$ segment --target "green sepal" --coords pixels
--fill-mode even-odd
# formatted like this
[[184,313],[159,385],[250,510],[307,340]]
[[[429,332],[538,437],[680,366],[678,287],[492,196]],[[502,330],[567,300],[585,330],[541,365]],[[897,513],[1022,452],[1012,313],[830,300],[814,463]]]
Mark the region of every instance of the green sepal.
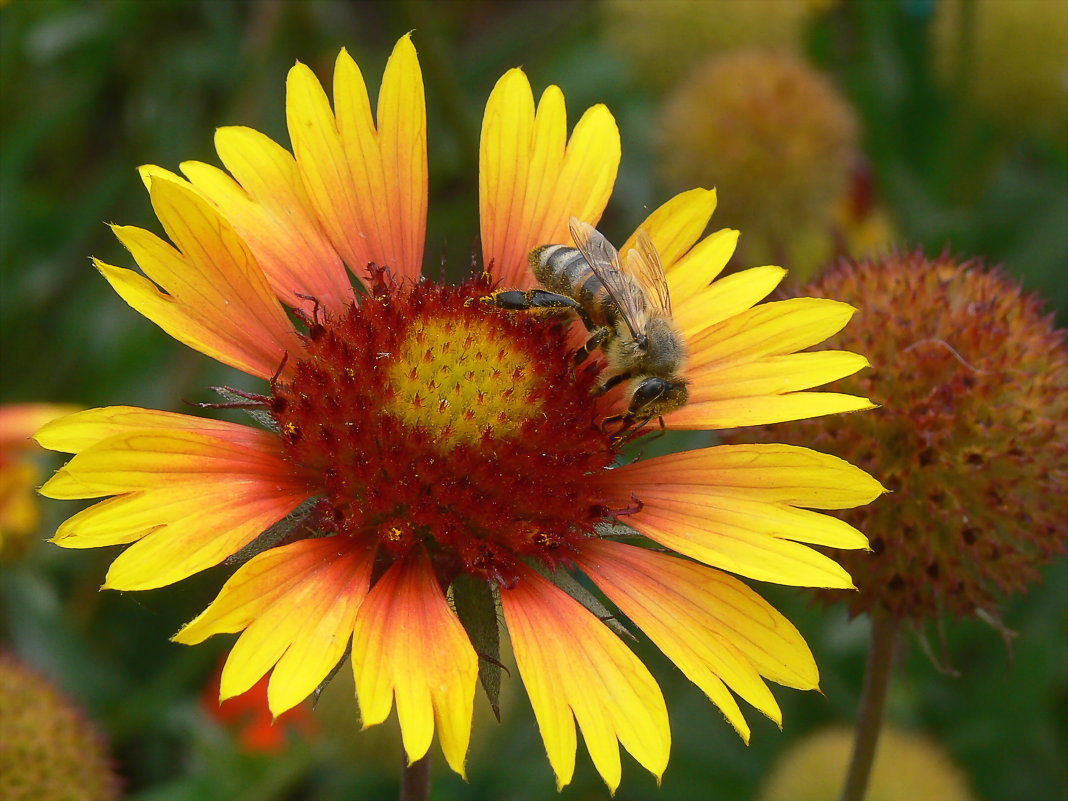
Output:
[[462,573],[452,583],[452,597],[458,617],[468,634],[479,658],[479,679],[495,716],[500,721],[499,697],[501,683],[500,642],[499,621],[495,591],[486,581]]

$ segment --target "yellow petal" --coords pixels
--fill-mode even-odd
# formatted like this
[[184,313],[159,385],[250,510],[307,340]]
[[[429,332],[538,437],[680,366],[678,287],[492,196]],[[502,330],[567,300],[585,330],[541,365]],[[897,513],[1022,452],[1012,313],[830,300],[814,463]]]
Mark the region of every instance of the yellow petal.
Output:
[[[367,552],[348,548],[349,542],[338,542],[335,537],[300,541],[276,550],[285,550],[283,555],[270,561],[272,566],[258,565],[254,574],[247,574],[216,615],[233,623],[252,618],[229,655],[220,683],[220,694],[223,699],[244,693],[273,667],[268,689],[268,703],[273,714],[280,715],[307,697],[339,662],[348,646],[356,613],[366,594],[374,558]],[[295,562],[297,566],[279,565],[279,558]],[[274,584],[283,583],[285,589],[279,593]],[[224,600],[222,593],[213,606]],[[262,600],[256,598],[256,592],[262,592]]]
[[306,477],[282,458],[280,438],[268,432],[249,429],[244,441],[236,442],[215,432],[154,429],[145,429],[112,435],[85,449],[68,462],[63,471],[91,490],[92,494],[81,497],[94,497],[145,489],[165,488],[177,484],[208,484],[217,479],[235,475],[249,481],[275,482],[281,491],[300,491],[308,488]]
[[[672,635],[677,641],[674,646],[683,650],[696,644],[688,636],[705,637],[733,646],[763,676],[782,685],[798,689],[817,689],[819,681],[818,669],[811,652],[800,633],[786,618],[744,583],[719,571],[682,559],[650,550],[604,540],[595,540],[591,553],[596,562],[591,576],[623,611],[657,641],[656,637],[623,606],[633,607],[638,615],[654,621],[662,636]],[[683,625],[684,618],[692,625]]]
[[271,710],[276,716],[298,704],[312,692],[338,663],[348,649],[357,611],[365,595],[374,561],[366,558],[361,560],[338,560],[332,570],[322,569],[309,584],[301,602],[285,603],[277,613],[274,609],[262,619],[265,627],[270,625],[269,618],[278,623],[271,636],[278,637],[291,633],[291,644],[273,669],[268,688],[268,701]]
[[[350,169],[327,97],[315,75],[305,64],[297,63],[289,72],[287,79],[286,109],[289,133],[295,157],[309,200],[332,243],[354,274],[361,275],[367,262],[375,260],[366,244],[372,236],[377,243],[377,231],[374,221],[361,220],[358,187],[363,187],[370,198],[382,199],[382,181],[372,184],[366,176],[350,175]],[[354,97],[357,90],[353,86],[346,94],[343,102],[357,102]],[[351,239],[347,228],[348,224],[356,228]],[[373,148],[366,158],[378,160]],[[366,103],[365,88],[361,100]],[[355,184],[362,177],[364,182]]]
[[169,412],[125,406],[113,406],[84,410],[50,422],[42,427],[34,437],[41,446],[50,450],[72,453],[77,453],[115,434],[149,430],[174,430],[214,434],[231,442],[249,447],[267,444],[263,430],[228,422]]
[[[558,86],[550,85],[543,93],[536,110],[531,138],[530,162],[518,166],[526,172],[525,192],[514,200],[520,207],[519,213],[511,223],[521,223],[529,235],[539,232],[548,241],[557,219],[545,219],[556,210],[551,202],[567,145],[567,123],[565,98]],[[524,234],[523,230],[514,231],[520,235]]]
[[569,783],[573,773],[576,747],[574,720],[578,723],[595,766],[613,793],[620,781],[621,771],[617,741],[659,779],[668,762],[670,737],[666,708],[658,686],[643,664],[606,626],[578,602],[533,571],[524,569],[516,586],[501,591],[502,604],[518,667],[528,692],[559,788]]
[[[533,247],[541,244],[570,241],[568,223],[571,215],[594,224],[599,220],[612,193],[621,156],[620,138],[614,118],[606,106],[599,104],[588,108],[576,124],[568,142],[554,192],[545,217],[546,225],[556,225],[542,233],[535,228],[531,238],[540,238]],[[535,142],[535,148],[540,147],[540,142]]]
[[661,544],[700,561],[755,579],[802,586],[852,587],[848,575],[837,563],[805,546],[783,539],[789,538],[844,547],[864,547],[864,539],[842,522],[809,514],[799,514],[790,507],[845,508],[872,501],[883,489],[874,479],[841,459],[801,448],[778,445],[743,445],[715,447],[665,456],[621,467],[600,480],[614,495],[610,503],[624,506],[635,496],[643,506],[626,521]]
[[[521,237],[522,209],[530,176],[523,161],[529,159],[535,119],[533,94],[528,80],[522,70],[513,67],[498,80],[488,99],[481,132],[479,173],[481,234],[483,245],[484,264],[502,278],[506,286],[519,285],[527,256]],[[551,142],[543,146],[546,151]]]
[[[139,491],[107,499],[79,512],[62,523],[51,540],[62,547],[75,549],[110,546],[133,542],[166,525],[165,521],[171,521],[199,513],[204,509],[226,506],[229,488],[214,485],[207,487],[200,485],[174,487],[150,492]],[[206,497],[207,490],[214,490],[216,497]]]
[[379,130],[372,119],[365,82],[355,61],[342,49],[335,64],[334,83],[336,118],[323,89],[309,68],[299,63],[290,71],[287,83],[287,121],[296,159],[310,202],[334,246],[354,274],[365,280],[368,263],[389,267],[394,277],[415,279],[420,275],[426,211],[426,139],[425,110],[419,66],[408,35],[397,43],[384,75],[379,107]]
[[674,266],[696,243],[705,229],[717,205],[716,191],[697,188],[679,194],[667,201],[646,218],[636,231],[619,250],[622,254],[634,247],[638,230],[646,230],[656,246],[666,270],[670,272]]
[[80,498],[125,494],[77,514],[60,527],[55,542],[66,547],[88,547],[137,541],[113,562],[105,587],[121,589],[143,589],[162,586],[218,563],[245,545],[313,494],[310,477],[283,460],[279,438],[269,432],[218,422],[219,431],[157,428],[169,417],[181,425],[197,419],[135,409],[100,409],[81,413],[43,430],[42,439],[55,445],[72,442],[83,449],[40,490],[49,497]]
[[121,590],[143,590],[165,586],[218,564],[244,547],[272,525],[286,516],[306,498],[288,494],[268,495],[270,486],[253,486],[248,497],[239,495],[248,488],[245,483],[231,482],[228,501],[206,501],[183,517],[169,518],[125,550],[115,560],[109,569],[103,588]]
[[87,486],[70,475],[62,468],[55,472],[52,476],[38,491],[42,496],[55,499],[80,499],[98,497],[102,494]]
[[312,313],[314,303],[306,299],[311,296],[323,308],[338,314],[352,299],[352,290],[346,269],[315,216],[292,155],[266,136],[250,128],[226,127],[217,130],[215,140],[217,152],[234,179],[212,166],[197,162],[185,162],[180,167],[194,186],[215,204],[250,248],[276,294],[289,305]]
[[879,482],[863,471],[840,458],[797,446],[778,444],[746,444],[742,445],[724,445],[687,451],[635,462],[612,471],[603,480],[606,485],[623,487],[638,484],[664,489],[674,486],[701,486],[730,493],[740,498],[814,509],[845,509],[869,503],[885,491]]
[[426,226],[428,183],[427,132],[423,82],[416,52],[409,35],[404,35],[398,42],[386,65],[377,108],[378,132],[385,185],[387,218],[390,228],[388,244],[394,249],[394,256],[385,264],[398,265],[397,274],[418,277],[422,261]]
[[778,396],[767,396],[691,403],[664,418],[667,428],[685,430],[714,430],[806,419],[832,414],[866,410],[875,408],[875,404],[863,397],[827,392],[813,392],[801,391]]
[[731,487],[722,488],[698,485],[645,485],[642,490],[642,499],[684,507],[690,504],[710,526],[720,526],[725,530],[741,528],[768,536],[839,549],[862,549],[868,546],[867,537],[840,518],[780,503],[772,503],[743,497]]
[[[697,560],[749,578],[793,586],[840,588],[854,588],[849,576],[843,568],[831,559],[803,545],[768,536],[741,526],[730,527],[709,523],[700,510],[668,508],[659,500],[650,500],[640,512],[628,517],[627,523],[662,545]],[[641,489],[635,488],[635,494],[641,499]]]
[[[624,614],[643,630],[679,668],[715,702],[723,682],[777,723],[782,722],[779,709],[760,675],[794,687],[812,690],[818,686],[818,672],[811,654],[801,635],[785,618],[741,582],[718,571],[654,551],[603,540],[591,540],[583,544],[577,563]],[[733,704],[723,710],[745,739],[749,730]]]
[[139,167],[138,172],[146,189],[150,192],[153,181],[158,178],[191,187],[192,185],[180,175],[157,165],[146,164]]
[[365,727],[382,722],[389,714],[394,698],[409,764],[423,757],[429,748],[436,724],[443,752],[451,768],[462,776],[470,734],[478,659],[463,628],[441,590],[428,557],[420,550],[397,562],[377,581],[358,612],[353,637],[352,664],[361,714]]
[[799,298],[747,308],[782,278],[781,267],[764,267],[748,270],[715,282],[687,304],[677,318],[686,338],[689,360],[684,373],[691,383],[689,404],[664,419],[668,427],[679,429],[712,429],[767,424],[874,407],[866,398],[833,393],[816,393],[800,391],[839,379],[869,365],[863,357],[845,352],[794,353],[817,343],[841,329],[855,311],[851,306],[827,299]]
[[265,379],[273,375],[287,352],[297,354],[301,349],[299,339],[246,245],[212,206],[186,183],[155,176],[150,183],[154,209],[177,246],[177,250],[145,230],[117,225],[113,229],[152,282],[130,271],[96,261],[96,265],[125,300],[175,338],[223,362]]
[[206,318],[193,307],[180,303],[172,296],[160,291],[156,285],[136,272],[94,259],[94,265],[117,293],[137,312],[153,322],[174,339],[218,361],[255,376],[268,379],[276,370],[278,363],[273,366],[259,354],[252,352],[242,342],[236,342],[226,326],[219,326],[214,319]]
[[66,418],[79,411],[80,407],[64,404],[28,403],[24,404],[0,404],[0,451],[14,451],[26,448],[34,448],[35,435],[38,430],[55,420]]
[[[314,538],[271,548],[255,556],[239,568],[226,582],[215,599],[204,611],[181,629],[172,639],[177,642],[189,645],[197,644],[216,634],[237,632],[244,629],[310,575],[324,565],[344,556],[344,549],[338,549],[338,543],[326,538]],[[355,558],[359,558],[360,552],[354,549]],[[364,561],[368,561],[368,555],[363,553]]]
[[791,353],[819,343],[843,328],[856,311],[854,307],[837,301],[819,298],[795,298],[759,305],[688,336],[690,369],[748,361],[767,356]]
[[870,365],[867,359],[860,355],[844,351],[818,351],[766,357],[752,362],[730,364],[724,367],[712,365],[686,371],[686,377],[691,381],[690,402],[716,401],[737,398],[750,398],[756,407],[762,400],[762,396],[779,395],[819,386],[852,374]]
[[[603,105],[592,106],[582,115],[568,140],[565,101],[560,88],[552,84],[543,93],[537,107],[530,143],[530,158],[519,165],[527,174],[521,210],[512,220],[512,232],[520,238],[519,252],[528,251],[541,244],[570,242],[569,218],[573,216],[584,219],[598,220],[611,194],[619,159],[619,138],[613,117]],[[524,267],[521,281],[530,282],[530,272]]]
[[[745,270],[725,277],[693,294],[677,296],[672,282],[673,318],[688,341],[699,333],[752,307],[770,294],[778,285],[787,273],[781,267],[765,266]],[[717,235],[713,234],[705,242]]]
[[522,70],[511,69],[496,83],[487,103],[480,140],[480,213],[484,263],[503,285],[525,287],[535,283],[526,261],[530,251],[538,245],[569,242],[568,221],[572,215],[596,223],[605,207],[615,179],[620,156],[619,132],[610,113],[600,104],[585,111],[568,141],[564,98],[557,86],[547,88],[536,110],[530,85]]
[[674,264],[667,274],[675,315],[689,303],[693,297],[706,288],[724,269],[735,250],[739,236],[739,231],[730,229],[721,229],[706,237],[679,259]]

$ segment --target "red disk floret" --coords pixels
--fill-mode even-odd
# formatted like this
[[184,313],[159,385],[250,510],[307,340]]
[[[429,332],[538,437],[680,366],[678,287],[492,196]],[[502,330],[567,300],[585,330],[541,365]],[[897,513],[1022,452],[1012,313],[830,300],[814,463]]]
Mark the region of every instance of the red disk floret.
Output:
[[356,547],[378,546],[380,559],[398,558],[419,543],[428,548],[444,582],[463,571],[508,585],[516,580],[515,564],[523,557],[538,559],[549,566],[557,566],[606,514],[603,501],[591,487],[589,476],[610,467],[619,453],[611,435],[601,430],[604,405],[591,394],[600,373],[596,362],[574,369],[565,320],[549,321],[522,313],[490,311],[477,302],[487,286],[475,281],[456,288],[423,281],[411,287],[382,286],[337,317],[311,322],[304,353],[285,381],[272,382],[272,410],[291,461],[322,476],[322,527],[351,540]]

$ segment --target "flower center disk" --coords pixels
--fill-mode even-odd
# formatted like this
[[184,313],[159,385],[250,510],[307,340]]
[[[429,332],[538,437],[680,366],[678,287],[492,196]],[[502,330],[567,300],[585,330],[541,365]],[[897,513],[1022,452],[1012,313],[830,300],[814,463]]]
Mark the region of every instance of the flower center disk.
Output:
[[487,288],[476,281],[454,288],[423,282],[411,287],[382,287],[340,317],[311,324],[306,340],[306,351],[285,379],[273,382],[273,410],[290,461],[321,476],[321,499],[315,526],[344,538],[354,547],[377,547],[380,558],[396,559],[420,543],[428,549],[444,581],[464,571],[510,585],[519,558],[534,558],[552,567],[568,556],[571,544],[591,534],[606,512],[590,476],[610,467],[619,451],[599,425],[605,414],[601,401],[590,394],[599,373],[594,363],[575,370],[565,320],[557,322],[526,314],[488,311],[475,301]]
[[474,443],[485,437],[498,440],[509,438],[519,431],[524,421],[539,414],[543,404],[537,393],[544,379],[530,362],[530,355],[508,338],[508,333],[486,315],[479,317],[451,317],[413,322],[387,374],[395,393],[384,408],[410,428],[421,428],[434,435],[433,445],[446,453],[459,443]]

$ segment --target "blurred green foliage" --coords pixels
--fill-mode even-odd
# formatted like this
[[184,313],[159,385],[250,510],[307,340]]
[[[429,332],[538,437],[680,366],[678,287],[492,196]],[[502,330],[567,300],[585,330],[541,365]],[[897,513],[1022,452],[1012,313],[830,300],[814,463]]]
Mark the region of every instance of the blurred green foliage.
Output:
[[[173,169],[185,158],[214,162],[210,132],[219,125],[249,124],[285,143],[284,76],[295,58],[307,62],[326,80],[338,48],[349,47],[373,87],[395,39],[413,28],[427,83],[432,157],[428,273],[447,255],[453,276],[467,269],[477,234],[477,136],[485,96],[504,69],[524,65],[537,92],[550,82],[563,86],[573,119],[591,103],[606,101],[621,124],[625,161],[603,228],[618,238],[665,198],[653,177],[651,134],[661,98],[628,71],[626,54],[611,52],[600,38],[600,6],[590,2],[258,0],[13,0],[0,10],[0,100],[4,132],[0,152],[0,402],[47,400],[87,405],[134,404],[188,412],[185,401],[205,400],[210,383],[254,387],[242,377],[175,343],[125,306],[91,267],[89,255],[131,267],[104,220],[158,229],[134,167],[151,162]],[[65,552],[42,544],[22,563],[1,566],[1,644],[54,677],[86,706],[108,733],[131,798],[143,801],[190,799],[372,799],[396,797],[396,722],[358,734],[356,720],[321,710],[327,733],[272,757],[244,754],[200,706],[200,692],[226,642],[186,648],[167,638],[206,605],[229,571],[221,567],[176,586],[134,595],[96,592],[112,552]],[[928,38],[934,2],[859,0],[838,4],[812,21],[807,48],[812,61],[835,77],[861,116],[878,196],[894,217],[903,243],[1000,262],[1065,318],[1068,308],[1068,144],[1006,135],[933,79]],[[1043,801],[1068,795],[1064,756],[1068,751],[1068,573],[1062,560],[1030,594],[1007,605],[1003,620],[1020,633],[1010,650],[980,622],[948,625],[945,648],[959,677],[940,672],[911,638],[890,704],[890,718],[938,738],[970,776],[979,798]],[[713,708],[654,648],[638,646],[664,687],[673,724],[673,757],[661,788],[628,757],[619,800],[749,798],[784,745],[824,723],[853,719],[867,644],[865,623],[806,605],[803,592],[760,587],[807,635],[823,671],[822,694],[779,691],[786,731],[756,719],[751,747],[745,748]],[[481,710],[466,783],[437,767],[435,799],[551,798],[553,778],[522,690],[512,687],[500,728]],[[583,753],[575,780],[561,799],[605,798],[608,794]],[[51,504],[45,538],[70,505]],[[324,699],[345,707],[348,694]]]

